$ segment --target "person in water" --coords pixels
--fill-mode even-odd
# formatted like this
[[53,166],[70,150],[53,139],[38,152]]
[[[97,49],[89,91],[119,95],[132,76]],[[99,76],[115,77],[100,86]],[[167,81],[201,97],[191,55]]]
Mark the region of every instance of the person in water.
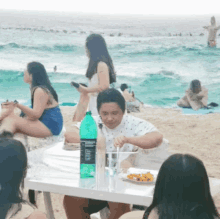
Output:
[[[50,82],[46,71],[44,67],[41,63],[37,62],[31,62],[27,64],[27,68],[24,73],[24,82],[30,84],[31,95],[31,99],[32,107],[30,108],[21,104],[17,101],[11,102],[6,102],[2,103],[2,111],[0,115],[0,134],[5,131],[11,133],[12,137],[16,133],[21,133],[29,136],[41,138],[48,137],[54,135],[59,135],[63,127],[63,118],[59,106],[58,100],[58,96],[56,92],[52,86]],[[20,109],[25,115],[24,119],[14,114],[14,109],[16,108]]]
[[207,107],[208,97],[208,90],[203,86],[201,86],[201,82],[198,80],[193,80],[192,82],[191,80],[190,86],[186,91],[184,97],[181,98],[177,103],[177,104],[179,107],[188,108],[192,108],[193,110],[197,110],[201,108]]
[[57,70],[57,66],[54,66],[54,72],[58,71]]
[[213,17],[215,16],[211,17],[211,25],[209,26],[204,26],[203,28],[207,30],[208,30],[209,33],[208,38],[208,46],[211,47],[215,47],[217,43],[216,42],[216,38],[217,32],[220,28],[220,26],[217,27],[215,17]]

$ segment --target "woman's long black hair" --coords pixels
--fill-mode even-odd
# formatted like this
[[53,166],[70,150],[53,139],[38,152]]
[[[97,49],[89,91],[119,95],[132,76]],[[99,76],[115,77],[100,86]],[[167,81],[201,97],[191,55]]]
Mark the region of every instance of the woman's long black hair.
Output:
[[206,170],[202,161],[195,157],[191,155],[187,154],[174,154],[169,157],[162,165],[159,171],[158,176],[156,182],[153,200],[151,204],[145,213],[144,219],[147,218],[153,208],[158,210],[159,219],[186,219],[202,218],[213,219],[218,216],[218,213],[211,196],[209,183],[208,176]]
[[97,66],[100,61],[106,63],[109,69],[109,78],[110,84],[116,82],[116,74],[115,72],[113,63],[108,51],[106,43],[104,39],[101,35],[97,34],[92,34],[88,36],[86,40],[86,47],[89,53],[89,62],[87,70],[86,75],[87,78],[91,79],[93,75],[97,72]]
[[[48,89],[56,101],[58,102],[58,96],[56,92],[52,86],[51,84],[45,68],[41,63],[37,62],[30,62],[29,64],[28,62],[27,69],[28,73],[32,75],[32,79],[31,90],[34,90],[35,87],[40,87]],[[32,99],[32,107],[33,105],[33,92],[31,92],[32,94],[31,101]]]
[[26,150],[22,143],[16,140],[12,139],[4,138],[0,138],[0,176],[1,174],[0,181],[0,212],[1,218],[5,218],[8,212],[12,205],[16,203],[19,204],[27,202],[22,198],[22,194],[21,190],[24,186],[24,179],[26,175],[27,169],[27,155]]

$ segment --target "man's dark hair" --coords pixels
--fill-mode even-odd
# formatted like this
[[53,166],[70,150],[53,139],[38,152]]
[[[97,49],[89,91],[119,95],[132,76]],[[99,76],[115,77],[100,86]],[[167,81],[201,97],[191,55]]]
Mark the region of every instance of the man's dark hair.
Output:
[[100,109],[102,104],[105,103],[117,103],[120,108],[123,112],[124,114],[125,110],[125,100],[121,93],[117,90],[113,88],[112,88],[105,90],[99,93],[97,99],[97,107],[98,113]]
[[124,83],[125,84],[121,84],[120,88],[123,92],[125,89],[128,89],[128,85]]

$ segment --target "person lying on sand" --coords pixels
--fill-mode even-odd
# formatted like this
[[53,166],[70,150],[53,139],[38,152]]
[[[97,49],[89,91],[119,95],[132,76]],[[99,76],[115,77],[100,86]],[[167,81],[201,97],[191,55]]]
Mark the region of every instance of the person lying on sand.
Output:
[[135,101],[134,94],[135,93],[130,93],[128,90],[128,85],[124,83],[125,84],[121,84],[120,88],[122,92],[123,97],[124,97],[126,102],[130,102]]
[[216,38],[217,32],[220,28],[220,26],[217,27],[216,25],[216,21],[214,16],[212,17],[211,18],[211,25],[209,26],[204,26],[203,28],[207,30],[208,30],[209,33],[208,38],[208,46],[211,47],[215,47],[217,43],[216,42]]
[[192,81],[191,81],[189,89],[186,90],[184,97],[181,98],[177,103],[177,104],[179,107],[188,108],[192,108],[193,110],[197,110],[201,108],[207,107],[208,97],[208,90],[203,86],[201,86],[201,82],[198,80],[194,80]]
[[121,84],[120,89],[123,96],[126,102],[126,106],[127,110],[128,113],[133,112],[140,112],[140,105],[144,103],[140,102],[136,97],[135,99],[135,95],[133,91],[130,93],[128,90],[128,85],[126,84]]

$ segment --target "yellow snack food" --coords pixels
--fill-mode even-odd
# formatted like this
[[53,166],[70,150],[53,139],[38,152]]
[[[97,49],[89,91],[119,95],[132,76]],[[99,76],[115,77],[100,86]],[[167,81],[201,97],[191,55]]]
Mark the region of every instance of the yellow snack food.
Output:
[[144,182],[144,181],[148,182],[152,182],[154,178],[152,174],[149,172],[145,174],[131,174],[127,175],[127,178],[135,181],[139,181]]

